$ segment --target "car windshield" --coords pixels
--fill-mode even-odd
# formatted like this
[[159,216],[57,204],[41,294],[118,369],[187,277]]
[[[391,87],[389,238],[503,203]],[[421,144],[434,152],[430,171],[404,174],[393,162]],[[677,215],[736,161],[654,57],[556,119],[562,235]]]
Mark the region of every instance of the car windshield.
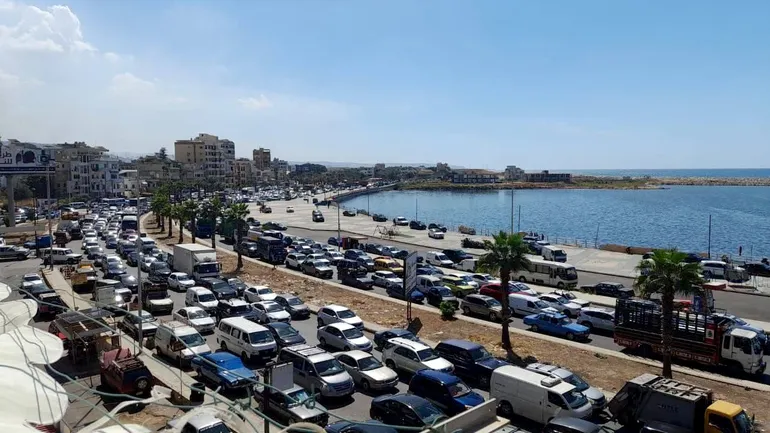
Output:
[[501,303],[495,299],[490,299],[488,300],[487,301],[487,305],[490,307],[501,307]]
[[342,331],[345,338],[350,339],[358,338],[363,337],[363,333],[358,329],[356,328],[353,328]]
[[194,311],[189,311],[188,314],[189,319],[196,319],[205,318],[209,317],[207,313],[203,310],[192,310]]
[[541,300],[538,300],[534,302],[536,307],[539,309],[543,309],[548,308],[548,304]]
[[382,278],[388,279],[393,278],[397,278],[397,277],[394,273],[390,272],[382,272],[378,275]]
[[549,299],[549,300],[552,299],[557,303],[563,305],[568,303],[569,301],[563,297],[559,296],[558,297],[550,298]]
[[478,348],[472,351],[471,352],[471,356],[473,360],[477,361],[485,359],[492,358],[492,355],[483,347],[478,347]]
[[247,304],[243,305],[233,306],[231,309],[231,313],[236,315],[245,314],[252,312],[252,308],[250,304]]
[[382,363],[373,356],[370,356],[365,358],[358,360],[358,366],[361,371],[368,371],[376,369],[382,367]]
[[302,389],[298,389],[287,394],[286,402],[288,407],[297,407],[310,397],[306,390]]
[[314,364],[316,370],[320,376],[330,376],[341,373],[344,370],[340,363],[335,359],[328,360],[322,361]]
[[257,331],[249,334],[249,341],[253,344],[268,343],[274,341],[272,334],[268,331]]
[[442,254],[438,254],[435,256],[437,260],[444,261],[449,261],[449,259],[446,255]]
[[574,386],[578,392],[582,392],[588,389],[591,386],[586,382],[578,375],[574,373],[562,379],[566,382]]
[[350,310],[342,310],[337,312],[338,317],[342,319],[347,319],[356,317],[355,313],[354,313]]
[[573,390],[562,394],[562,395],[566,401],[569,406],[574,409],[579,408],[583,406],[587,403],[587,399],[582,393],[577,390]]
[[279,312],[283,311],[283,309],[280,305],[276,303],[271,303],[273,304],[266,305],[265,308],[267,312]]
[[420,350],[416,353],[421,361],[427,361],[431,360],[436,359],[438,358],[430,347],[425,349]]
[[416,405],[413,409],[420,418],[425,425],[432,425],[436,420],[447,417],[439,409],[432,404],[428,403],[429,404]]
[[258,291],[257,291],[259,295],[263,295],[270,294],[274,293],[271,289],[267,288],[263,289],[258,289]]
[[449,385],[448,390],[451,396],[455,398],[463,396],[471,392],[471,389],[467,385],[462,382],[457,382],[457,383]]
[[150,322],[154,322],[156,319],[150,313],[146,312],[142,312],[141,318],[141,322],[147,323]]
[[733,418],[733,420],[737,430],[737,433],[749,433],[753,431],[753,424],[751,420],[748,416],[745,411],[741,411],[740,413]]
[[299,332],[294,328],[290,326],[279,326],[274,328],[279,336],[284,338],[288,337],[292,337],[299,334]]
[[296,305],[302,305],[302,301],[298,298],[289,298],[285,300],[288,304],[293,306]]
[[388,262],[387,265],[388,268],[399,268],[401,267],[398,263],[394,262]]
[[200,334],[196,333],[180,336],[179,339],[188,347],[196,347],[204,345],[206,343]]
[[191,277],[189,275],[185,274],[180,274],[177,276],[177,280],[180,281],[186,281],[191,280]]
[[562,297],[568,300],[573,300],[578,298],[573,294],[574,293],[569,292],[566,292],[562,294]]
[[216,300],[215,296],[211,293],[204,293],[199,295],[198,294],[198,298],[199,302],[209,302],[214,301]]
[[152,299],[156,300],[165,299],[168,297],[168,292],[165,290],[154,290],[147,293],[147,299]]
[[577,275],[576,269],[574,267],[570,267],[565,270],[564,275],[565,279],[568,280],[577,280],[578,276]]
[[436,289],[441,296],[444,297],[448,297],[452,296],[452,291],[445,287],[438,287]]

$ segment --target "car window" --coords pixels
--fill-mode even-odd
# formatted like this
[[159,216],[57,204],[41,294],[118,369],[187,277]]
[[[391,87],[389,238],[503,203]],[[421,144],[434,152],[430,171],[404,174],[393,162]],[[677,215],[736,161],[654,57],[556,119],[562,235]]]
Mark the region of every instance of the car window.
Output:
[[240,330],[236,329],[233,329],[231,333],[231,334],[235,339],[239,339],[241,335],[241,334]]
[[565,402],[559,394],[551,392],[548,392],[548,399],[549,403],[557,406],[563,409],[568,409]]

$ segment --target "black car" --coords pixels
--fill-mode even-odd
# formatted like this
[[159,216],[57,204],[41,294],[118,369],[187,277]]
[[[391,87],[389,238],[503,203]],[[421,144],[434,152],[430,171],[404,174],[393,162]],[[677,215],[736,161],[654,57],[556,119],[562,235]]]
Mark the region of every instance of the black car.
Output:
[[363,257],[358,257],[358,258],[354,260],[357,262],[360,267],[364,268],[369,272],[374,272],[375,270],[374,262],[372,258],[367,255]]
[[405,329],[397,328],[381,331],[376,332],[373,339],[375,347],[381,351],[389,340],[395,338],[403,338],[412,341],[418,342],[421,340],[413,333]]
[[238,297],[237,291],[230,286],[229,283],[221,279],[215,278],[203,278],[198,282],[200,286],[204,287],[212,291],[218,300],[227,300]]
[[325,427],[325,432],[328,433],[398,433],[398,430],[374,420],[361,421],[363,422],[339,421]]
[[606,282],[602,282],[594,285],[585,285],[581,286],[581,290],[592,294],[617,298],[624,299],[630,298],[634,296],[634,292],[633,288],[627,288],[622,283]]
[[257,246],[256,242],[248,241],[243,241],[238,245],[237,250],[241,252],[241,254],[252,258],[257,256]]
[[372,400],[370,408],[370,417],[389,425],[425,428],[447,417],[441,410],[424,398],[410,394],[399,394],[395,395],[386,395],[377,397]]
[[327,244],[333,246],[338,246],[338,242],[336,237],[332,236],[333,237],[329,237],[327,241]]
[[343,210],[343,216],[350,217],[354,217],[358,214],[357,213],[356,211],[345,210],[344,212]]
[[317,210],[312,212],[312,221],[315,222],[324,222],[325,220],[323,215],[319,210],[318,212]]
[[48,317],[57,315],[66,311],[67,307],[59,295],[52,290],[44,292],[38,293],[32,297],[38,304],[37,316],[41,317],[44,316]]
[[278,222],[273,221],[269,221],[261,225],[262,230],[265,231],[270,230],[283,231],[288,230],[286,226]]
[[227,300],[221,300],[219,301],[215,310],[214,315],[218,321],[226,318],[235,317],[242,317],[250,321],[257,323],[259,322],[258,316],[251,305],[245,301],[238,299],[231,299]]
[[165,283],[172,272],[168,264],[162,261],[153,261],[150,265],[149,279],[154,281],[163,282]]
[[420,221],[415,220],[411,220],[409,224],[410,229],[419,230],[424,230],[427,228],[426,224]]
[[79,226],[73,224],[68,227],[68,229],[71,240],[81,240],[83,239],[83,235],[82,230]]
[[119,280],[121,276],[127,274],[126,268],[123,264],[115,263],[104,269],[104,279],[115,280]]
[[367,266],[362,266],[357,260],[347,259],[339,259],[334,266],[338,268],[338,273],[345,272],[351,274],[355,276],[366,276],[368,272]]
[[300,344],[305,344],[306,342],[305,338],[294,328],[289,323],[281,322],[272,322],[265,325],[272,334],[279,348]]
[[687,255],[683,260],[684,263],[700,263],[703,259],[704,258],[695,253],[687,253]]
[[443,225],[435,223],[430,223],[427,228],[430,230],[431,229],[435,229],[441,231],[445,233],[447,232],[447,227]]
[[459,308],[459,300],[457,299],[449,288],[442,286],[435,287],[435,286],[429,289],[425,296],[427,303],[434,306],[438,308],[442,302],[447,302],[455,305],[455,309]]
[[120,275],[119,281],[122,283],[123,287],[128,288],[132,293],[136,294],[138,291],[138,282],[136,278],[132,275],[128,274]]
[[442,251],[444,255],[445,255],[451,260],[455,263],[459,263],[466,259],[471,259],[474,257],[460,249],[447,249]]
[[437,354],[452,363],[455,367],[454,374],[464,379],[475,383],[482,389],[488,390],[492,372],[501,366],[510,365],[508,362],[498,359],[493,356],[480,344],[463,340],[450,339],[440,342],[434,349]]
[[346,259],[349,259],[354,260],[360,257],[368,257],[368,255],[363,251],[359,249],[347,249],[349,250],[345,250],[344,255]]
[[387,222],[388,220],[388,219],[385,215],[381,214],[373,214],[372,217],[373,221],[378,222]]
[[747,263],[741,266],[748,272],[749,275],[755,276],[766,277],[770,277],[770,265],[763,263]]
[[365,244],[364,249],[366,253],[368,253],[378,255],[383,255],[383,245],[377,244]]
[[227,282],[230,286],[231,287],[236,290],[237,294],[238,297],[242,297],[244,292],[247,287],[247,286],[243,281],[238,278],[231,278],[227,280]]
[[373,288],[373,280],[368,276],[365,270],[363,274],[355,269],[338,268],[338,277],[341,283],[345,285],[361,289],[370,290]]

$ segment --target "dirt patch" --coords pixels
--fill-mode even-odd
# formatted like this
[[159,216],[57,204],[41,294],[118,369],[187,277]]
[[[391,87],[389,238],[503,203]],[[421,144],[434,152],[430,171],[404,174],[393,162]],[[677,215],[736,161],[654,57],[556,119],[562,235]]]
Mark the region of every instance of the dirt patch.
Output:
[[[649,252],[653,252],[654,248],[648,247],[637,247],[614,244],[605,244],[599,246],[599,249],[607,251],[622,253],[632,254],[637,255],[641,255],[645,254]],[[704,258],[708,258],[708,253],[698,253],[698,255]]]
[[[249,283],[268,285],[276,291],[294,292],[307,303],[319,306],[331,303],[338,303],[348,306],[364,319],[388,327],[404,327],[406,323],[405,308],[399,304],[348,291],[328,284],[281,272],[277,270],[244,260],[244,268],[237,276]],[[599,356],[588,350],[576,350],[563,345],[551,344],[535,337],[522,336],[514,334],[512,338],[513,350],[520,359],[532,358],[561,365],[581,374],[591,383],[607,391],[617,392],[627,380],[644,373],[660,374],[660,369],[643,365],[629,360]],[[423,327],[420,335],[427,339],[437,341],[452,338],[474,341],[484,345],[497,356],[506,356],[500,345],[500,332],[485,326],[460,320],[443,321],[437,311],[435,314],[415,309],[412,313],[422,321]],[[758,417],[763,417],[762,411],[770,405],[770,395],[761,392],[684,375],[678,373],[677,378],[693,384],[713,389],[718,398],[739,404]],[[148,221],[145,231],[160,243],[171,246],[177,243],[178,231],[170,240],[156,229],[153,221]],[[224,273],[234,274],[237,257],[227,254],[220,254]],[[190,238],[185,235],[185,242],[190,242]]]

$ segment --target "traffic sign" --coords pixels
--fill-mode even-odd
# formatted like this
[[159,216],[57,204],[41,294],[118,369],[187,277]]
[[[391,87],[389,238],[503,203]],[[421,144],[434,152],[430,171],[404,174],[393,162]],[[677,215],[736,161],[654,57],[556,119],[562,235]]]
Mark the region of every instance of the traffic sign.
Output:
[[416,252],[411,252],[405,259],[405,272],[404,276],[405,288],[405,293],[407,293],[416,286],[416,281],[417,273],[416,269],[418,253]]

